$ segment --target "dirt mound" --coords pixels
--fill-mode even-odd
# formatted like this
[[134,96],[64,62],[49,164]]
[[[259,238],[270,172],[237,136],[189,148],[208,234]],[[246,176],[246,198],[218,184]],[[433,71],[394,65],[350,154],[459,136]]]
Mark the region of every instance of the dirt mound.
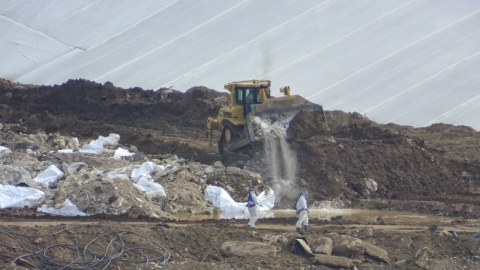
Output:
[[[301,175],[308,182],[310,187],[318,192],[319,198],[327,199],[333,194],[341,194],[362,197],[397,199],[442,197],[446,194],[462,194],[466,192],[466,187],[462,178],[462,166],[458,161],[446,158],[444,154],[434,149],[424,149],[424,142],[415,137],[405,136],[400,133],[401,127],[393,125],[380,125],[357,113],[349,114],[336,111],[326,113],[329,130],[324,127],[326,123],[323,118],[309,112],[298,115],[292,121],[289,131],[289,137],[291,142],[298,154],[299,163],[302,164]],[[376,191],[367,187],[368,179],[374,180],[377,185]],[[314,126],[310,129],[319,131],[307,133],[300,127]]]
[[168,89],[160,89],[156,91],[138,88],[126,89],[117,88],[110,83],[100,84],[85,80],[70,80],[62,85],[48,86],[25,86],[2,80],[0,84],[0,96],[2,101],[0,105],[0,121],[6,123],[19,123],[18,132],[35,133],[42,130],[48,133],[60,132],[65,135],[75,136],[86,139],[114,132],[121,136],[121,143],[125,145],[135,145],[147,154],[160,154],[173,153],[197,161],[209,163],[219,159],[217,153],[208,149],[207,139],[205,135],[207,117],[216,111],[219,105],[214,103],[214,98],[225,94],[209,90],[203,87],[194,87],[184,93]]

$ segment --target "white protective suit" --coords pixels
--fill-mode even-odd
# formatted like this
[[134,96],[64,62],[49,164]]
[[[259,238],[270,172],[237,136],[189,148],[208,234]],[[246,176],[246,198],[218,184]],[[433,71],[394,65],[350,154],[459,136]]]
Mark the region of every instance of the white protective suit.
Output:
[[256,194],[257,193],[253,190],[251,190],[247,199],[247,207],[249,211],[250,216],[250,220],[248,224],[249,227],[253,228],[258,218],[258,202]]
[[308,226],[308,209],[306,199],[306,194],[304,193],[302,193],[296,203],[296,207],[295,208],[296,212],[299,216],[299,218],[296,224],[296,228],[298,229],[302,227],[302,224],[304,227]]

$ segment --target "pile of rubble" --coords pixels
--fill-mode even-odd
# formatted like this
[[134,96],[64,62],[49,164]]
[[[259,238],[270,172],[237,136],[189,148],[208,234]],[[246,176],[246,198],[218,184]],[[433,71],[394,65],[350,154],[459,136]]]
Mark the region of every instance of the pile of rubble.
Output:
[[132,219],[140,216],[153,218],[170,217],[175,214],[213,213],[217,210],[204,199],[204,190],[209,184],[225,188],[233,198],[241,201],[251,185],[262,185],[262,178],[257,173],[230,167],[224,167],[221,162],[216,162],[213,166],[189,161],[172,154],[159,155],[148,157],[133,146],[125,149],[118,144],[119,136],[114,133],[83,144],[77,138],[52,134],[41,133],[30,135],[14,132],[16,125],[0,124],[0,137],[2,144],[0,148],[0,184],[4,187],[12,187],[38,190],[43,196],[31,204],[21,203],[13,207],[28,207],[43,212],[64,215],[94,215],[98,214],[119,215],[128,214]]

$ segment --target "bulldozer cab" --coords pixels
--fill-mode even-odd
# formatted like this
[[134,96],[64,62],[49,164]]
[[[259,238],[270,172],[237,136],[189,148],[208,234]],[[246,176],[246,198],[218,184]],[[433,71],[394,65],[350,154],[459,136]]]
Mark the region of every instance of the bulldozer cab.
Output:
[[260,88],[256,87],[243,87],[237,86],[235,89],[235,103],[244,107],[243,113],[245,118],[250,111],[254,110],[255,106],[255,104],[260,104],[263,102],[261,94],[259,92]]

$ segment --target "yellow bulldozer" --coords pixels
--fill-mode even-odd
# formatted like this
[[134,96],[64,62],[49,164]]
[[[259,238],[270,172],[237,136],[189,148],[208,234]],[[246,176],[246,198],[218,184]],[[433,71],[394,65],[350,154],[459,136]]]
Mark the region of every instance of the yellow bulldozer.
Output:
[[299,95],[290,95],[290,87],[288,86],[279,89],[283,96],[279,97],[272,97],[270,88],[271,84],[271,80],[247,80],[245,81],[238,81],[225,84],[224,87],[230,94],[229,100],[228,104],[221,107],[217,117],[208,117],[207,123],[209,142],[211,146],[212,142],[212,133],[213,129],[218,129],[221,133],[218,143],[218,149],[220,154],[223,159],[233,154],[237,154],[242,149],[250,145],[257,143],[261,143],[261,139],[257,137],[252,122],[256,116],[271,124],[275,122],[289,122],[300,110],[320,110],[323,114],[323,108],[319,105],[312,103]]

